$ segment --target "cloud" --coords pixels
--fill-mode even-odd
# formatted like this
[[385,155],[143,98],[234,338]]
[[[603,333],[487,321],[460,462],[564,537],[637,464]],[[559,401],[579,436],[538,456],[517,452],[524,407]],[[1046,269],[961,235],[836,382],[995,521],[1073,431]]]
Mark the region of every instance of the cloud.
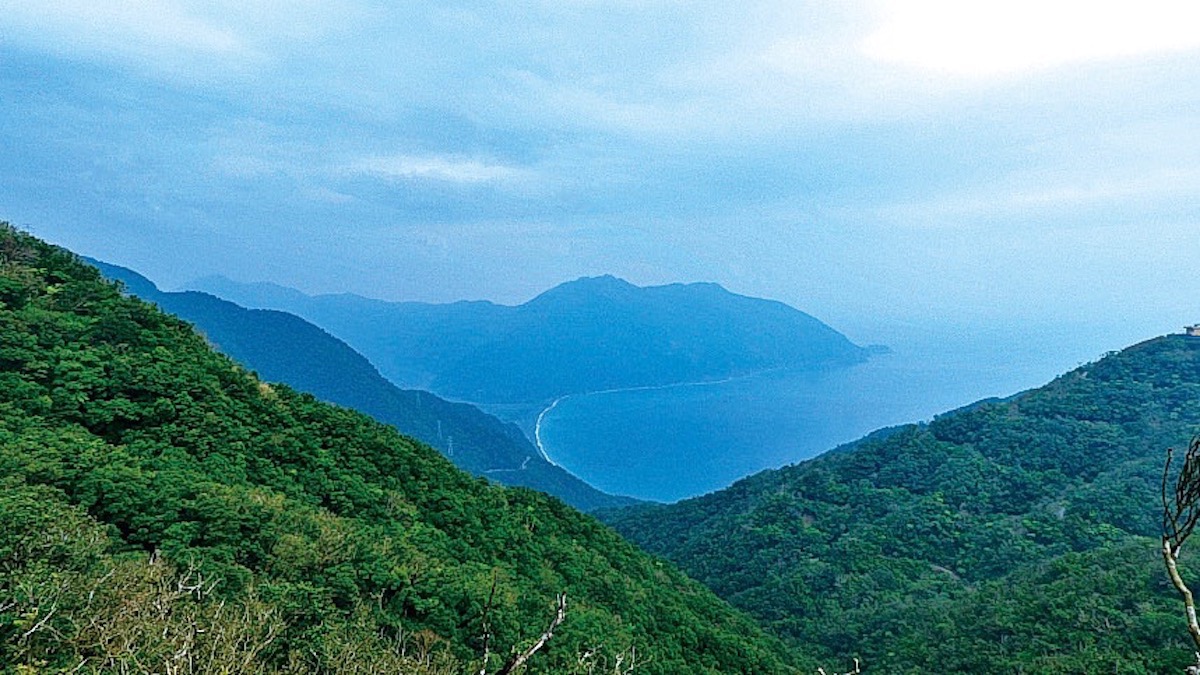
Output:
[[479,159],[461,158],[430,155],[426,156],[401,154],[399,155],[366,157],[346,166],[347,172],[355,174],[367,174],[394,180],[430,180],[461,184],[480,184],[510,182],[530,176],[528,170]]
[[8,0],[0,13],[0,47],[16,48],[80,60],[120,66],[144,74],[178,81],[185,85],[242,82],[273,67],[308,58],[327,58],[320,48],[341,47],[372,18],[361,0]]
[[[925,0],[686,2],[682,0],[479,0],[388,2],[369,0],[8,0],[0,14],[0,61],[0,145],[12,159],[0,176],[0,196],[17,219],[48,224],[114,222],[88,240],[106,244],[144,236],[142,263],[179,275],[203,255],[220,272],[220,241],[236,241],[248,267],[262,263],[332,289],[360,262],[372,271],[357,283],[405,296],[517,298],[578,274],[642,269],[648,280],[738,278],[762,294],[804,301],[817,288],[827,310],[851,301],[865,311],[890,306],[889,284],[920,298],[956,291],[913,262],[940,239],[951,239],[964,255],[960,283],[981,260],[1005,277],[1022,277],[1028,257],[995,246],[1009,230],[1053,230],[1064,248],[1086,242],[1089,224],[1182,222],[1195,208],[1199,60],[1188,50],[1199,10],[1154,0],[1136,3],[977,0],[940,4]],[[334,245],[344,247],[333,263],[312,269],[291,259],[300,247],[317,260]],[[410,254],[429,263],[403,280],[393,279],[396,260]],[[874,265],[886,271],[864,286],[847,271]],[[411,231],[440,232],[426,249],[409,247]],[[185,225],[198,233],[185,241],[176,234]]]
[[247,57],[254,51],[234,30],[171,0],[14,0],[6,4],[0,24],[6,26],[11,40],[19,40],[50,51],[74,53],[83,52],[120,53],[144,55],[168,52],[179,54]]
[[865,54],[880,60],[956,75],[985,76],[1040,70],[1068,64],[1200,48],[1200,6],[1191,0],[1143,0],[1136,2],[1113,0],[976,0],[968,3],[957,0],[890,0],[884,6],[885,21],[860,43]]

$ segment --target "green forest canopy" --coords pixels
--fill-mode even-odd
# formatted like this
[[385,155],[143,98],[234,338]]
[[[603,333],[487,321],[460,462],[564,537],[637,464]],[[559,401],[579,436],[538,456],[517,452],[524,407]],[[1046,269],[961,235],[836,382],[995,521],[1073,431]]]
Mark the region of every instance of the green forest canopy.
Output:
[[122,663],[156,670],[180,653],[235,666],[227,672],[451,672],[479,667],[486,604],[494,669],[513,647],[526,645],[543,630],[561,591],[570,598],[567,621],[529,664],[529,673],[600,672],[636,656],[645,673],[787,673],[797,657],[694,581],[641,552],[595,520],[537,492],[499,487],[462,473],[434,451],[362,415],[265,382],[207,346],[190,326],[120,292],[71,254],[1,224],[0,229],[0,661],[9,673],[116,668]]

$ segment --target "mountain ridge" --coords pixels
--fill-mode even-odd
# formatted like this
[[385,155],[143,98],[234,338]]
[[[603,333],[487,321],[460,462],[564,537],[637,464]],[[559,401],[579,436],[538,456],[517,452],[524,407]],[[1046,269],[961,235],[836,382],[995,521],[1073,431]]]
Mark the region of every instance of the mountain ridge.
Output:
[[85,257],[107,277],[121,281],[129,292],[195,324],[216,348],[258,372],[264,379],[283,382],[330,402],[360,410],[442,451],[458,466],[478,476],[486,476],[504,484],[525,486],[551,493],[584,510],[632,504],[637,500],[600,492],[559,467],[547,462],[519,429],[465,403],[446,401],[428,392],[399,389],[381,376],[373,364],[338,338],[298,316],[278,310],[245,308],[201,291],[163,292],[149,279],[133,270]]
[[735,294],[712,282],[641,287],[610,275],[567,281],[517,306],[478,301],[441,304],[371,300],[351,295],[308,295],[273,284],[242,285],[224,278],[207,277],[188,285],[252,306],[269,306],[301,315],[342,338],[371,359],[389,379],[400,384],[423,387],[453,399],[492,404],[546,403],[560,396],[598,390],[710,380],[776,368],[811,369],[847,367],[867,359],[873,350],[860,347],[818,319],[782,303]]

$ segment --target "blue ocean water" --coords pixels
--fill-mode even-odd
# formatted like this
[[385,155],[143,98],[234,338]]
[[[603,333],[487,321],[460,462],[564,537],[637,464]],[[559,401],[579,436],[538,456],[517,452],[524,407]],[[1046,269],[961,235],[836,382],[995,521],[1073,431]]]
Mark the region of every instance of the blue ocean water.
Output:
[[1032,343],[1019,350],[1009,342],[966,341],[961,344],[905,345],[853,368],[820,374],[773,372],[717,383],[578,395],[565,398],[543,416],[540,433],[543,449],[551,460],[604,491],[658,501],[672,501],[720,489],[751,473],[804,460],[882,427],[924,420],[986,397],[1011,395],[1043,383],[1080,362],[1062,350],[1045,350]]

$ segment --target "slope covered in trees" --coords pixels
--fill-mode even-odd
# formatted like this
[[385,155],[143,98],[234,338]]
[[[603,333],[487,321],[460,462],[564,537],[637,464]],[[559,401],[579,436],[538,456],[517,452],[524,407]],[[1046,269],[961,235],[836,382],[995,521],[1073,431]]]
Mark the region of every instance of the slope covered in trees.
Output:
[[1180,672],[1192,660],[1181,611],[1158,554],[1160,480],[1165,448],[1185,444],[1200,424],[1200,339],[1178,335],[1156,339],[1110,355],[1009,400],[985,402],[935,419],[932,423],[897,428],[801,464],[752,476],[718,493],[668,506],[637,508],[607,515],[615,528],[650,551],[661,554],[795,644],[817,647],[826,659],[858,656],[887,672]]
[[821,321],[784,304],[730,293],[716,284],[677,284],[643,288],[610,276],[578,279],[552,289],[515,308],[480,301],[448,304],[391,303],[348,295],[309,296],[271,284],[240,284],[219,278],[200,279],[193,285],[248,306],[281,309],[301,315],[342,338],[372,360],[394,382],[425,388],[453,398],[484,403],[523,403],[547,401],[566,394],[630,387],[710,380],[771,369],[812,369],[845,367],[865,360],[869,353]]
[[119,673],[122,661],[157,673],[223,663],[227,672],[478,672],[486,632],[493,672],[511,648],[528,646],[544,629],[560,592],[569,598],[566,620],[527,667],[530,673],[611,672],[617,656],[638,659],[645,673],[787,672],[791,654],[700,585],[639,551],[593,519],[531,490],[498,487],[457,470],[437,452],[365,416],[265,382],[207,346],[189,325],[121,292],[73,256],[4,226],[0,226],[0,663],[11,672],[107,669]]
[[424,391],[399,389],[384,378],[367,359],[337,338],[297,316],[277,310],[251,310],[202,292],[162,292],[153,282],[131,270],[94,260],[87,260],[109,278],[122,281],[128,291],[195,325],[214,347],[255,371],[264,380],[280,382],[324,400],[364,412],[438,449],[461,468],[477,476],[485,476],[503,484],[530,487],[557,496],[576,508],[587,510],[633,504],[633,499],[605,494],[544,459],[515,424],[505,423],[468,404],[450,402]]

